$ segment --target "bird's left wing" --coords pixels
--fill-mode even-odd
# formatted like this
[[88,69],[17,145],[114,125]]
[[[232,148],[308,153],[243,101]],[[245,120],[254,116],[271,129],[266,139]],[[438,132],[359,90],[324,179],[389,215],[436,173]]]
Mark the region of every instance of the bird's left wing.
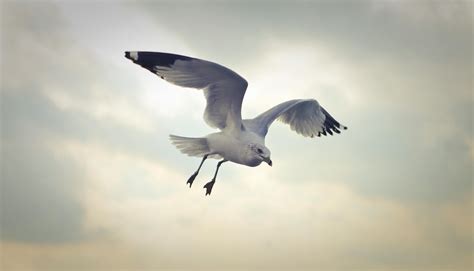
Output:
[[306,137],[312,137],[336,133],[340,133],[340,129],[348,129],[337,121],[314,99],[297,99],[281,103],[282,104],[277,105],[253,119],[248,119],[244,120],[245,127],[255,132],[263,137],[265,137],[268,131],[269,126],[277,119],[289,125],[292,130]]
[[240,131],[242,126],[241,111],[242,101],[248,84],[246,80],[233,71],[216,63],[180,55],[166,53],[138,51],[140,52],[125,52],[125,57],[169,82],[176,85],[190,88],[203,89],[207,103],[204,115],[205,122],[212,127],[223,130],[232,129],[230,130]]

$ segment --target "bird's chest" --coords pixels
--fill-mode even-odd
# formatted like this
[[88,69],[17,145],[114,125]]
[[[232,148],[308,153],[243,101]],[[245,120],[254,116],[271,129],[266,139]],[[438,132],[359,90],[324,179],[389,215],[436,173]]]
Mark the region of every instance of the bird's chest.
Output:
[[228,148],[224,157],[226,159],[230,161],[248,166],[253,167],[260,165],[262,161],[259,159],[249,154],[250,150],[247,144],[240,143],[236,143],[236,144],[229,148],[229,146],[225,146]]
[[221,155],[224,159],[240,164],[246,165],[252,167],[257,166],[261,163],[261,159],[256,158],[250,155],[249,141],[241,138],[236,138],[224,135],[225,134],[216,134],[211,136],[208,140],[212,150],[217,153]]
[[237,163],[241,164],[245,164],[245,163],[247,159],[246,158],[247,146],[241,142],[237,141],[232,141],[234,142],[229,142],[229,144],[225,144],[220,147],[222,147],[221,149],[223,153],[223,157],[228,160]]

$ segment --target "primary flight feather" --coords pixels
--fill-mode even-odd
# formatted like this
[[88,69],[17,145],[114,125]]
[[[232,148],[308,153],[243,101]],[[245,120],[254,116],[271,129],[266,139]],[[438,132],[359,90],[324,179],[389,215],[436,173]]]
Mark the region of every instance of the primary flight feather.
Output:
[[182,152],[191,156],[202,157],[200,165],[187,182],[191,186],[205,160],[210,157],[222,159],[217,165],[213,179],[205,185],[206,195],[210,195],[219,169],[222,163],[229,161],[253,167],[265,162],[271,166],[270,151],[265,145],[265,137],[271,124],[277,119],[289,125],[292,130],[306,137],[311,137],[339,133],[341,129],[348,129],[337,121],[314,99],[297,99],[284,102],[275,106],[252,119],[242,119],[241,114],[242,103],[248,84],[246,80],[232,70],[212,62],[180,55],[166,53],[137,51],[126,51],[125,57],[167,81],[178,86],[203,90],[207,103],[204,112],[204,119],[209,126],[220,129],[220,132],[210,134],[201,138],[193,138],[170,135],[171,142]]

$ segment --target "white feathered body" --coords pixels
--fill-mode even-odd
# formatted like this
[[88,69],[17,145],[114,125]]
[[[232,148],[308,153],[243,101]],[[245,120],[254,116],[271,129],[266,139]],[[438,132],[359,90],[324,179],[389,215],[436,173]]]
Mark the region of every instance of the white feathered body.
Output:
[[242,131],[238,137],[224,132],[220,132],[211,134],[206,137],[208,142],[211,153],[217,153],[225,159],[236,163],[245,165],[253,167],[260,165],[262,160],[255,157],[249,147],[252,144],[259,144],[264,145],[264,139],[252,132]]
[[264,138],[253,132],[249,131],[243,131],[236,136],[225,132],[219,132],[210,134],[202,138],[192,138],[170,135],[170,139],[175,146],[183,153],[192,156],[201,157],[205,155],[210,155],[210,157],[220,159],[220,158],[240,164],[252,167],[260,165],[262,160],[255,157],[249,145],[255,144],[264,145]]

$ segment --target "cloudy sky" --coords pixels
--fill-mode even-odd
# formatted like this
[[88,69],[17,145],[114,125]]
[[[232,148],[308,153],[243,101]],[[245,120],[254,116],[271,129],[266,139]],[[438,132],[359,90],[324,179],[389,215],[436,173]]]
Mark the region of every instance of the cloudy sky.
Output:
[[[473,128],[473,4],[469,1],[262,1],[234,2],[212,1],[142,1],[134,2],[90,1],[1,1],[1,237],[1,270],[154,270],[158,269],[333,270],[471,270],[473,262],[473,173],[474,151]],[[168,135],[201,136],[214,131],[201,120],[205,102],[200,92],[170,85],[122,57],[125,50],[145,50],[177,53],[214,61],[231,68],[250,81],[243,107],[243,117],[252,117],[277,103],[294,98],[316,98],[332,115],[350,128],[340,136],[311,139],[299,136],[280,123],[272,125],[266,142],[272,153],[273,167],[250,168],[234,164],[224,164],[210,198],[201,187],[211,178],[217,161],[208,159],[191,190],[185,184],[200,160],[182,155],[168,142]]]

